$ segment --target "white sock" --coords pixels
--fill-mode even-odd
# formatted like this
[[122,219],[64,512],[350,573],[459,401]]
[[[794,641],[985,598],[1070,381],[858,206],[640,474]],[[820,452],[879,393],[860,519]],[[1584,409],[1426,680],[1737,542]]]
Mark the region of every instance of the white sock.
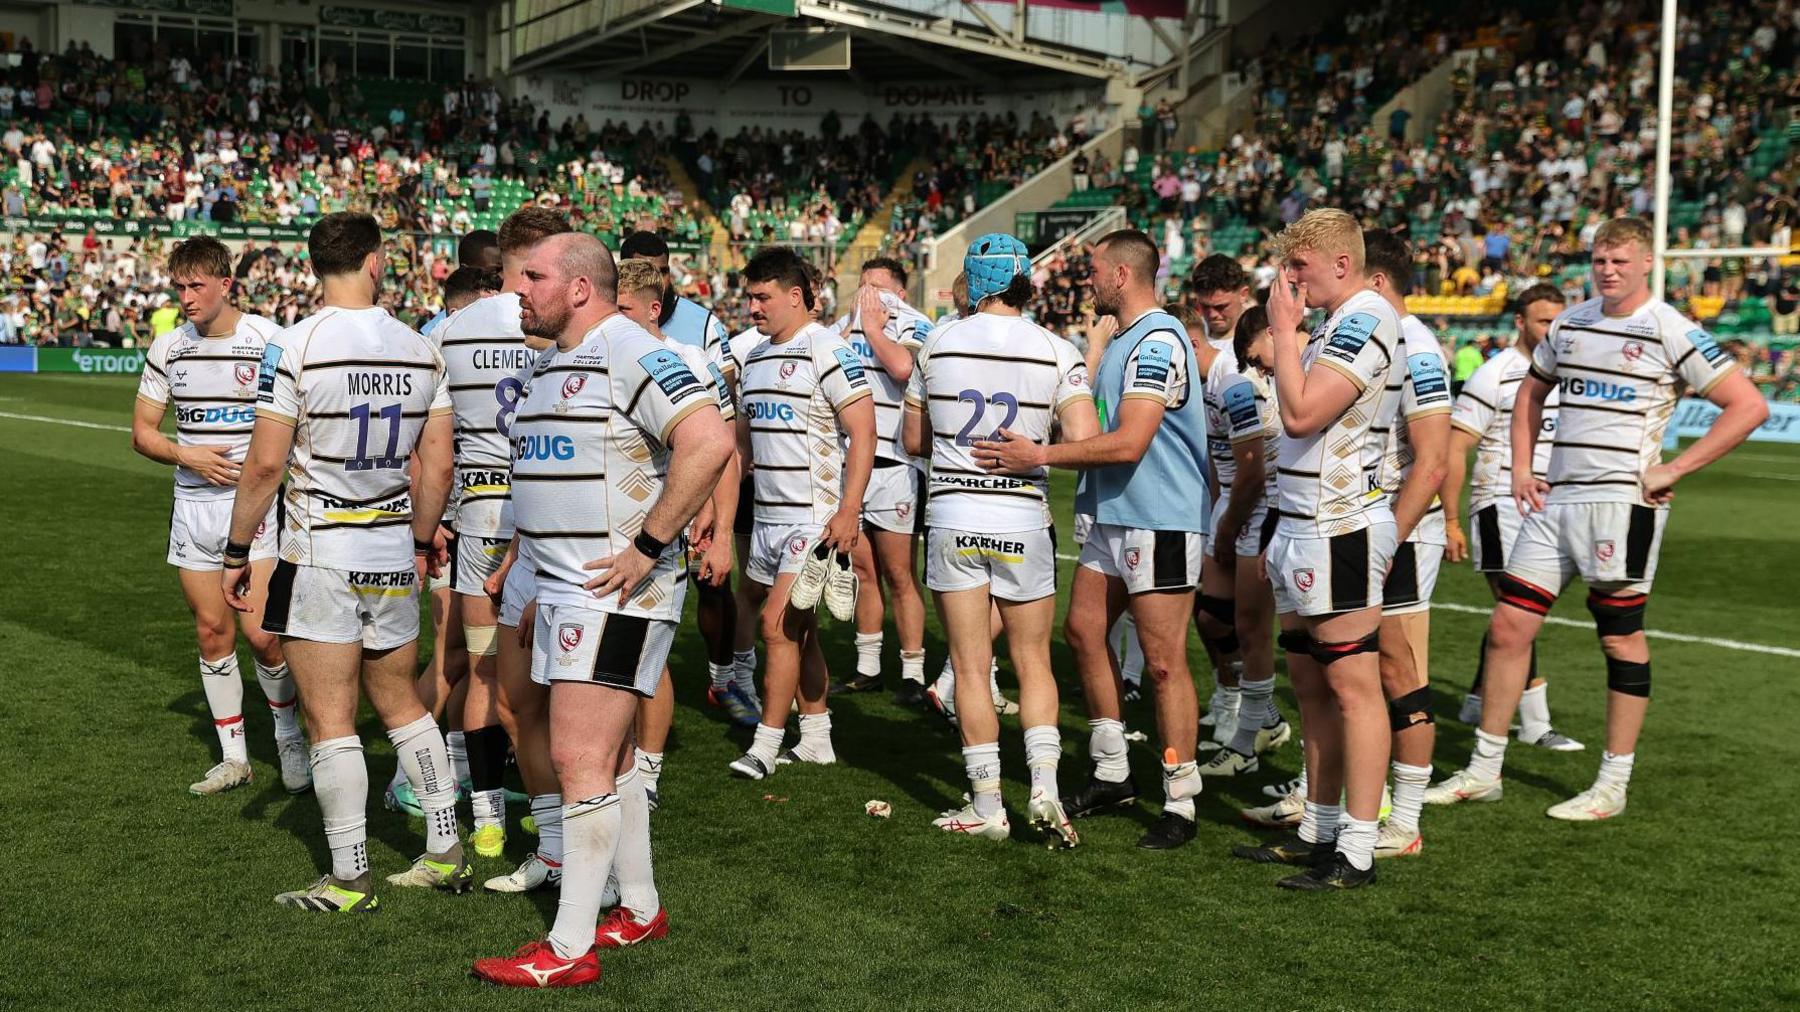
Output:
[[1468,767],[1469,772],[1485,780],[1498,779],[1501,775],[1504,756],[1509,741],[1504,735],[1495,736],[1477,728],[1471,757]]
[[1125,782],[1130,776],[1124,727],[1121,721],[1108,718],[1090,719],[1090,754],[1095,766],[1096,779],[1111,783]]
[[971,785],[971,800],[976,814],[986,819],[1002,809],[1001,784],[1001,768],[998,742],[983,744],[965,746],[962,750],[967,775]]
[[1628,786],[1635,760],[1635,753],[1619,755],[1603,751],[1601,765],[1594,786],[1606,786],[1613,785],[1623,788]]
[[1139,643],[1134,618],[1127,612],[1122,614],[1109,633],[1116,645],[1116,652],[1120,662],[1122,676],[1124,681],[1135,684],[1141,684],[1144,662],[1144,657]]
[[444,736],[448,758],[458,783],[469,783],[472,779],[468,761],[464,731],[459,730],[447,732]]
[[[1303,798],[1307,797],[1308,784],[1307,772],[1303,764],[1298,780],[1297,793]],[[1304,755],[1303,741],[1296,743],[1302,747],[1301,750]]]
[[1337,837],[1337,849],[1353,867],[1359,870],[1367,870],[1372,866],[1374,848],[1378,838],[1378,823],[1373,820],[1360,820],[1344,815]]
[[1519,709],[1520,725],[1519,740],[1529,743],[1537,741],[1543,734],[1551,729],[1550,715],[1547,699],[1547,683],[1541,683],[1534,687],[1526,689],[1521,698]]
[[258,680],[269,707],[273,722],[275,737],[279,740],[289,739],[302,733],[297,721],[296,706],[296,689],[288,667],[285,663],[269,667],[258,661],[255,665]]
[[917,651],[904,651],[900,653],[903,680],[907,680],[922,685],[924,681],[925,652],[921,650]]
[[1196,814],[1194,798],[1201,794],[1202,780],[1195,760],[1177,764],[1162,763],[1165,797],[1164,812],[1172,812],[1194,822]]
[[1309,843],[1315,843],[1332,840],[1337,836],[1342,806],[1320,804],[1309,800],[1304,803],[1302,818],[1298,833],[1302,840]]
[[766,768],[773,770],[785,735],[785,727],[771,727],[759,723],[755,730],[749,753],[761,760]]
[[620,904],[632,913],[640,925],[653,919],[660,908],[660,901],[654,880],[651,851],[650,822],[645,779],[640,770],[634,768],[616,779],[616,790],[620,801],[621,825],[611,874],[616,878]]
[[248,762],[242,715],[243,687],[236,654],[232,653],[223,658],[211,662],[201,657],[200,668],[203,688],[221,748],[223,759],[229,761]]
[[831,739],[831,716],[828,712],[817,714],[801,714],[798,719],[800,739],[794,751],[806,760],[821,763],[835,762],[835,754]]
[[651,753],[640,748],[635,750],[635,769],[641,777],[646,792],[657,792],[665,754],[661,752]]
[[536,852],[546,863],[560,868],[563,858],[563,803],[560,793],[533,795],[530,799],[530,810],[537,828],[538,842]]
[[388,735],[395,748],[399,762],[413,788],[426,822],[426,849],[428,853],[442,854],[459,843],[459,828],[455,816],[456,785],[451,776],[444,737],[428,713],[410,723],[389,731]]
[[1257,734],[1264,727],[1273,724],[1272,702],[1274,682],[1272,677],[1266,680],[1241,682],[1237,716],[1234,733],[1228,747],[1242,754],[1249,755],[1254,753]]
[[1213,742],[1223,745],[1227,743],[1233,738],[1240,719],[1241,689],[1236,686],[1220,686],[1215,692],[1213,698],[1215,719],[1212,732]]
[[1062,752],[1059,729],[1055,724],[1027,727],[1023,734],[1026,759],[1033,796],[1041,795],[1050,800],[1060,800],[1057,771]]
[[563,823],[567,846],[557,915],[548,939],[561,959],[576,959],[593,947],[602,897],[618,846],[622,827],[622,816],[619,795],[608,793],[563,806]]
[[735,665],[730,663],[720,664],[709,662],[708,664],[711,687],[717,691],[722,691],[730,685],[735,673]]
[[954,696],[955,674],[950,658],[946,657],[945,661],[934,683],[933,688],[939,699],[950,712],[954,714]]
[[491,825],[505,825],[505,792],[501,790],[471,792],[470,797],[474,826],[480,828]]
[[343,880],[353,880],[369,871],[366,849],[366,818],[368,779],[362,744],[356,735],[320,741],[310,748],[310,761],[316,794],[331,855],[333,876]]
[[881,655],[884,632],[879,631],[871,633],[855,633],[854,642],[857,655],[856,670],[859,676],[879,678],[881,674]]
[[1006,701],[997,683],[997,659],[990,665],[990,692],[994,705],[998,708],[1003,707]]
[[1389,822],[1405,830],[1414,831],[1418,829],[1424,793],[1429,785],[1431,770],[1430,765],[1414,766],[1395,761],[1391,765],[1393,783]]
[[732,664],[735,679],[742,685],[746,679],[753,679],[758,659],[756,650],[752,647],[751,649],[734,652]]

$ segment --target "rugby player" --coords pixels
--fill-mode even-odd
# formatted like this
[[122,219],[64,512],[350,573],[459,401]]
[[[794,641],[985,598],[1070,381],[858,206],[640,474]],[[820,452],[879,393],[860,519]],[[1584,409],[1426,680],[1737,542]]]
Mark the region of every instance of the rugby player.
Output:
[[[687,580],[679,544],[683,530],[711,495],[731,453],[731,439],[710,386],[690,371],[680,356],[617,311],[616,269],[611,253],[594,236],[578,233],[548,237],[531,251],[519,290],[523,330],[555,342],[534,363],[511,424],[514,515],[523,553],[538,567],[531,678],[550,687],[551,754],[563,791],[564,871],[556,920],[546,938],[529,942],[512,955],[478,960],[472,970],[479,979],[512,987],[569,987],[596,982],[601,975],[595,948],[637,944],[666,935],[668,921],[653,880],[647,799],[633,759],[631,728],[640,699],[654,697],[681,615]],[[609,875],[617,878],[619,903],[605,921],[596,925]]]
[[357,912],[377,909],[366,850],[367,769],[355,724],[360,685],[387,731],[426,818],[426,850],[407,871],[387,876],[389,884],[466,891],[472,880],[455,815],[455,783],[442,734],[412,687],[419,621],[418,590],[425,571],[439,569],[438,526],[448,498],[453,463],[451,406],[441,357],[428,339],[408,329],[375,303],[387,265],[379,225],[367,213],[339,212],[320,217],[308,239],[309,258],[320,285],[322,310],[269,338],[258,376],[258,408],[222,561],[221,585],[232,606],[246,611],[251,541],[286,475],[281,559],[270,579],[263,629],[280,636],[304,707],[311,742],[311,764],[331,856],[331,871],[307,889],[280,894],[276,901],[309,912]]
[[[1516,333],[1512,345],[1488,359],[1466,380],[1453,408],[1451,446],[1442,497],[1448,506],[1446,558],[1453,563],[1472,558],[1476,571],[1484,575],[1497,602],[1500,579],[1523,519],[1511,499],[1511,417],[1518,388],[1528,370],[1532,355],[1567,302],[1558,288],[1540,283],[1519,294],[1515,306]],[[1520,701],[1519,741],[1558,751],[1582,751],[1584,744],[1557,731],[1551,723],[1546,682],[1538,673],[1535,640],[1530,651],[1527,687]],[[1534,476],[1546,478],[1555,431],[1557,392],[1553,387],[1546,396],[1539,436],[1532,462]],[[1458,717],[1466,724],[1480,723],[1487,637],[1484,631],[1475,678]],[[1469,526],[1475,537],[1471,543],[1454,514],[1468,473],[1467,458],[1472,449],[1477,457],[1470,487]]]
[[[849,555],[859,538],[862,506],[875,455],[875,409],[862,361],[847,344],[811,318],[816,293],[803,261],[786,247],[764,247],[744,268],[753,318],[769,340],[751,352],[744,367],[737,427],[740,458],[754,476],[754,527],[744,566],[767,652],[762,717],[749,750],[729,765],[734,774],[756,780],[770,775],[780,760],[827,764],[835,762],[827,700],[828,673],[812,610],[790,605],[790,595],[816,548]],[[800,744],[782,753],[785,724],[798,690]]]
[[1383,586],[1378,661],[1391,729],[1392,810],[1379,827],[1375,857],[1415,856],[1423,850],[1418,817],[1430,780],[1435,731],[1429,684],[1429,608],[1444,553],[1445,511],[1438,493],[1445,472],[1451,413],[1448,367],[1436,336],[1405,305],[1412,278],[1412,249],[1404,240],[1385,230],[1364,230],[1365,278],[1401,318],[1401,353],[1388,377],[1389,398],[1398,398],[1380,478],[1383,491],[1390,499],[1398,542]]
[[[1220,350],[1206,375],[1209,443],[1217,433],[1227,446],[1210,454],[1220,490],[1202,579],[1211,568],[1230,573],[1232,621],[1243,654],[1238,705],[1228,738],[1200,768],[1202,776],[1233,776],[1259,769],[1259,756],[1280,746],[1291,737],[1291,729],[1274,704],[1273,593],[1262,565],[1263,554],[1275,529],[1276,463],[1279,458],[1280,420],[1269,370],[1274,339],[1265,309],[1256,305],[1235,316],[1229,350]],[[1208,302],[1202,295],[1201,312],[1206,315]],[[1210,256],[1200,267],[1215,263]]]
[[[926,572],[957,668],[975,673],[992,664],[991,610],[997,606],[1020,685],[1021,720],[1031,785],[1027,819],[1053,846],[1074,847],[1080,840],[1061,803],[1056,773],[1061,754],[1057,690],[1049,661],[1056,606],[1056,539],[1049,505],[1047,468],[1021,475],[990,475],[970,456],[974,437],[1005,428],[1033,441],[1047,442],[1058,423],[1064,440],[1090,439],[1099,431],[1084,361],[1074,345],[1023,319],[1021,311],[1032,299],[1030,260],[1023,242],[1007,234],[988,234],[972,243],[964,261],[969,297],[978,312],[928,335],[909,380],[904,417],[905,448],[930,460]],[[942,830],[999,841],[1008,839],[1011,828],[1002,803],[998,721],[991,694],[977,677],[959,683],[957,711],[971,801],[933,821]]]
[[[1227,418],[1219,399],[1226,377],[1238,375],[1231,344],[1238,319],[1251,304],[1248,276],[1233,257],[1214,253],[1198,262],[1188,276],[1192,313],[1201,326],[1188,325],[1189,338],[1195,345],[1207,406],[1209,460],[1213,469],[1212,490],[1217,497],[1212,514],[1215,525],[1223,515],[1223,497],[1228,497],[1235,468]],[[1202,566],[1202,585],[1196,600],[1195,623],[1215,672],[1215,686],[1201,725],[1213,729],[1208,747],[1224,746],[1233,740],[1240,704],[1240,675],[1245,663],[1236,629],[1235,600],[1235,549],[1222,553],[1212,550],[1209,532],[1209,564]],[[1242,763],[1225,758],[1227,765],[1238,766]]]
[[453,296],[452,279],[465,267],[487,272],[499,272],[502,266],[502,253],[497,235],[493,230],[481,229],[466,233],[458,242],[457,253],[458,270],[446,278],[443,295],[444,304],[440,311],[420,326],[420,332],[430,338],[448,316],[461,307]]
[[1194,839],[1195,798],[1202,788],[1195,758],[1198,733],[1198,704],[1186,660],[1187,629],[1199,580],[1210,497],[1203,468],[1205,425],[1192,346],[1180,321],[1161,309],[1156,296],[1157,246],[1142,232],[1118,229],[1097,242],[1092,258],[1096,313],[1117,317],[1124,325],[1106,349],[1093,383],[1107,430],[1088,439],[1043,446],[1003,425],[994,440],[976,440],[976,459],[991,471],[1021,475],[1047,465],[1082,469],[1076,509],[1095,518],[1076,571],[1064,633],[1078,659],[1090,722],[1094,773],[1067,805],[1076,818],[1132,803],[1137,795],[1130,773],[1108,632],[1123,609],[1133,613],[1155,702],[1165,795],[1164,812],[1138,843],[1145,849],[1171,849]]
[[[474,302],[451,315],[433,335],[444,360],[455,423],[455,531],[449,541],[453,623],[460,626],[469,666],[460,712],[452,713],[452,725],[460,728],[468,763],[474,828],[470,841],[480,857],[500,857],[505,841],[505,795],[503,781],[509,738],[500,700],[498,606],[485,590],[487,580],[498,571],[514,535],[510,482],[510,428],[523,384],[522,375],[536,357],[521,328],[519,290],[525,258],[542,238],[570,230],[565,215],[550,209],[527,205],[504,220],[499,238],[502,263],[500,293]],[[554,785],[535,775],[527,789],[533,794],[554,793]],[[520,763],[522,771],[543,755],[542,741],[522,749],[533,755]]]
[[922,461],[908,453],[901,436],[903,402],[917,352],[933,324],[904,300],[908,272],[897,259],[878,257],[864,262],[852,314],[841,321],[840,335],[861,358],[872,389],[877,428],[874,467],[864,502],[863,522],[865,534],[852,557],[860,580],[854,639],[857,656],[855,676],[837,686],[847,692],[870,691],[881,686],[884,597],[893,614],[900,645],[902,680],[894,701],[916,707],[924,702],[924,606],[915,575],[916,537],[920,524]]
[[[734,422],[733,393],[718,363],[706,359],[698,347],[677,342],[659,329],[666,278],[649,260],[625,259],[619,265],[617,305],[620,313],[675,350],[691,372],[712,390],[724,422]],[[732,454],[707,505],[701,509],[686,540],[690,574],[697,586],[725,590],[728,610],[734,610],[728,582],[733,565],[733,542],[716,518],[735,516],[739,484],[734,441]],[[674,710],[674,693],[671,674],[666,665],[655,696],[639,702],[636,724],[636,764],[652,812],[660,806],[659,781]]]
[[[295,713],[295,690],[277,638],[261,629],[261,618],[277,548],[279,520],[272,503],[255,527],[248,554],[252,580],[249,607],[236,622],[217,581],[237,485],[254,418],[256,372],[268,339],[279,329],[271,320],[239,311],[229,300],[234,284],[230,251],[214,237],[197,237],[183,241],[170,252],[167,268],[187,322],[155,339],[147,353],[134,408],[132,448],[152,461],[176,467],[167,561],[176,568],[182,593],[195,620],[202,686],[222,752],[221,760],[188,789],[196,795],[217,794],[252,781],[242,711],[244,688],[235,647],[239,627],[252,650],[259,684],[270,708],[284,788],[291,793],[305,792],[312,784],[305,739]],[[176,417],[176,439],[163,436],[159,427],[172,404]]]
[[[661,334],[674,343],[694,348],[707,364],[723,373],[728,395],[735,391],[738,364],[726,348],[728,334],[724,322],[699,302],[676,293],[670,270],[670,252],[666,241],[654,231],[637,231],[627,234],[620,243],[620,261],[641,259],[652,265],[662,282],[657,323]],[[728,567],[721,582],[696,581],[698,627],[707,648],[709,672],[717,691],[709,691],[709,703],[724,705],[734,718],[751,713],[746,699],[734,698],[726,690],[732,681],[738,612]],[[721,540],[728,551],[731,546],[724,525],[735,519],[729,515],[712,518],[710,511],[703,511],[702,519],[708,520],[707,530],[694,532],[709,543]]]
[[[1525,517],[1509,554],[1488,636],[1482,719],[1469,765],[1428,791],[1427,802],[1499,801],[1508,728],[1529,676],[1530,649],[1554,600],[1577,574],[1584,580],[1607,670],[1606,744],[1594,785],[1547,810],[1549,817],[1590,822],[1623,813],[1636,747],[1648,705],[1652,670],[1643,621],[1668,511],[1677,481],[1721,458],[1748,437],[1769,416],[1766,401],[1730,355],[1693,321],[1650,293],[1654,233],[1642,218],[1614,218],[1601,225],[1593,239],[1592,282],[1599,295],[1560,313],[1533,352],[1529,373],[1519,386],[1512,418],[1512,495]],[[1660,458],[1663,436],[1684,388],[1723,409],[1707,433],[1667,463]],[[1531,473],[1545,402],[1552,388],[1559,392],[1558,424],[1546,481]]]
[[[1308,796],[1298,831],[1261,846],[1239,845],[1233,853],[1257,861],[1313,865],[1309,871],[1280,880],[1281,887],[1308,890],[1357,887],[1375,881],[1373,858],[1391,739],[1377,656],[1382,587],[1397,542],[1393,513],[1379,481],[1388,430],[1397,406],[1387,389],[1390,369],[1401,345],[1400,317],[1364,278],[1364,237],[1354,218],[1338,209],[1310,210],[1281,233],[1275,247],[1285,275],[1272,287],[1267,309],[1275,335],[1272,364],[1283,433],[1277,471],[1279,521],[1266,553],[1266,568],[1276,599],[1283,648],[1303,721]],[[1328,314],[1302,350],[1294,337],[1307,307]]]

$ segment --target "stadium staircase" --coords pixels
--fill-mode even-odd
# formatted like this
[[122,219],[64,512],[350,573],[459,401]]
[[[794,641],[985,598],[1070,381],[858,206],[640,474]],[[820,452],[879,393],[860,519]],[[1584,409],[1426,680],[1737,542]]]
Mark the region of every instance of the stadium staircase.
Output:
[[867,260],[879,255],[892,229],[897,209],[912,199],[916,175],[929,167],[929,162],[922,157],[915,156],[901,167],[895,181],[883,201],[867,218],[836,258],[833,273],[839,292],[853,291],[860,280],[859,265]]

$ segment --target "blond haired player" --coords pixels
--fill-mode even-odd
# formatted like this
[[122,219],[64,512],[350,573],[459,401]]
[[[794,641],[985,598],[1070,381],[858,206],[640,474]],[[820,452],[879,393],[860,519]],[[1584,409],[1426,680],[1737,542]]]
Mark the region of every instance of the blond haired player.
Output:
[[[1584,579],[1607,669],[1606,746],[1593,786],[1547,810],[1551,818],[1590,822],[1623,813],[1638,739],[1647,710],[1652,673],[1643,620],[1673,490],[1678,480],[1725,456],[1768,418],[1767,403],[1729,354],[1693,321],[1650,293],[1654,237],[1642,218],[1618,218],[1601,225],[1593,240],[1592,281],[1599,296],[1563,311],[1536,349],[1515,401],[1512,423],[1512,495],[1525,518],[1512,549],[1489,630],[1483,712],[1470,764],[1429,791],[1426,801],[1500,800],[1507,731],[1528,677],[1531,646],[1556,598],[1577,575]],[[1662,437],[1684,389],[1722,408],[1708,432],[1669,462],[1661,461]],[[1553,387],[1560,395],[1556,435],[1546,481],[1531,473],[1545,400]]]
[[[188,789],[195,794],[215,794],[251,782],[242,709],[244,691],[235,649],[239,626],[253,653],[259,682],[271,712],[284,787],[292,794],[311,788],[305,741],[295,715],[295,689],[276,637],[262,631],[260,619],[277,550],[278,516],[272,504],[256,526],[249,553],[253,587],[249,609],[235,621],[216,577],[227,538],[234,495],[254,419],[256,372],[267,342],[279,329],[266,318],[241,312],[230,301],[234,275],[228,250],[216,238],[198,237],[181,242],[171,253],[167,266],[187,323],[156,338],[147,353],[134,410],[131,445],[142,456],[177,469],[167,561],[177,569],[183,594],[195,619],[203,688],[222,752],[221,761]],[[176,440],[170,441],[159,429],[171,406],[176,416]]]
[[243,610],[250,539],[286,475],[281,557],[270,583],[263,628],[281,636],[311,731],[311,762],[331,858],[331,871],[308,889],[281,894],[276,900],[291,907],[314,912],[371,911],[377,907],[366,850],[367,769],[355,724],[359,696],[365,691],[412,783],[426,820],[426,851],[408,871],[388,876],[389,884],[466,891],[472,880],[455,816],[455,782],[441,732],[413,688],[422,571],[438,568],[437,530],[448,496],[452,468],[451,406],[441,358],[430,342],[375,305],[386,265],[380,228],[370,215],[345,211],[326,215],[313,227],[308,243],[311,265],[320,282],[322,309],[270,339],[259,371],[257,416],[240,483],[220,579],[228,600]]

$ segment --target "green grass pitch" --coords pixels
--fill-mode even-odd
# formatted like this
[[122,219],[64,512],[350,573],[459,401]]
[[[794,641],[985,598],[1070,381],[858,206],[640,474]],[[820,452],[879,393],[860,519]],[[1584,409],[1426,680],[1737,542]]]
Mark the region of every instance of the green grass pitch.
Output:
[[[270,897],[313,880],[327,859],[315,800],[283,793],[255,679],[245,689],[255,785],[211,800],[184,791],[214,760],[216,744],[195,670],[193,631],[165,556],[171,475],[129,451],[132,384],[115,378],[0,377],[0,455],[8,487],[0,536],[11,574],[0,593],[0,851],[7,857],[0,898],[6,940],[0,1007],[16,1009],[613,1008],[645,1009],[1150,1008],[1794,1008],[1800,999],[1794,798],[1800,785],[1800,659],[1704,643],[1654,640],[1656,702],[1638,761],[1629,814],[1609,824],[1567,825],[1544,818],[1544,807],[1588,785],[1599,759],[1604,673],[1591,629],[1549,626],[1541,654],[1559,727],[1591,744],[1582,755],[1511,749],[1503,803],[1426,811],[1423,858],[1384,865],[1377,888],[1346,895],[1293,895],[1274,889],[1277,870],[1230,859],[1228,845],[1253,839],[1234,809],[1297,768],[1292,744],[1256,775],[1206,784],[1198,841],[1177,853],[1145,853],[1132,846],[1155,807],[1083,822],[1083,846],[1067,853],[942,838],[928,821],[965,789],[956,739],[939,721],[867,695],[834,705],[839,766],[786,770],[762,784],[729,779],[724,767],[746,740],[703,706],[703,650],[690,622],[671,657],[680,703],[654,827],[659,884],[674,927],[667,941],[605,959],[602,985],[577,994],[525,995],[480,988],[464,974],[473,958],[501,953],[545,930],[554,897],[442,896],[389,889],[375,917],[312,918],[276,907]],[[1800,648],[1793,574],[1800,560],[1800,451],[1758,443],[1680,487],[1648,621],[1654,630]],[[1485,618],[1440,608],[1432,625],[1441,773],[1466,759],[1471,731],[1453,720]],[[421,848],[420,829],[381,809],[375,787],[369,852],[378,875],[398,870]],[[1084,774],[1086,733],[1078,699],[1064,697],[1065,791]],[[1437,601],[1479,607],[1486,590],[1467,566],[1446,566]],[[1002,719],[1009,805],[1020,811],[1024,767],[1017,719]],[[392,749],[366,710],[360,727],[376,786],[392,772]],[[482,877],[510,867],[532,846],[514,812],[506,860],[479,863]],[[1155,793],[1156,758],[1141,744],[1132,755],[1138,782]],[[831,626],[829,656],[848,665],[849,632]],[[865,800],[891,800],[891,821],[864,816]],[[1057,644],[1058,678],[1074,685],[1069,654]],[[1129,710],[1128,724],[1152,727],[1148,702]],[[933,671],[944,652],[935,626],[928,644]],[[1578,594],[1557,614],[1586,620]]]

